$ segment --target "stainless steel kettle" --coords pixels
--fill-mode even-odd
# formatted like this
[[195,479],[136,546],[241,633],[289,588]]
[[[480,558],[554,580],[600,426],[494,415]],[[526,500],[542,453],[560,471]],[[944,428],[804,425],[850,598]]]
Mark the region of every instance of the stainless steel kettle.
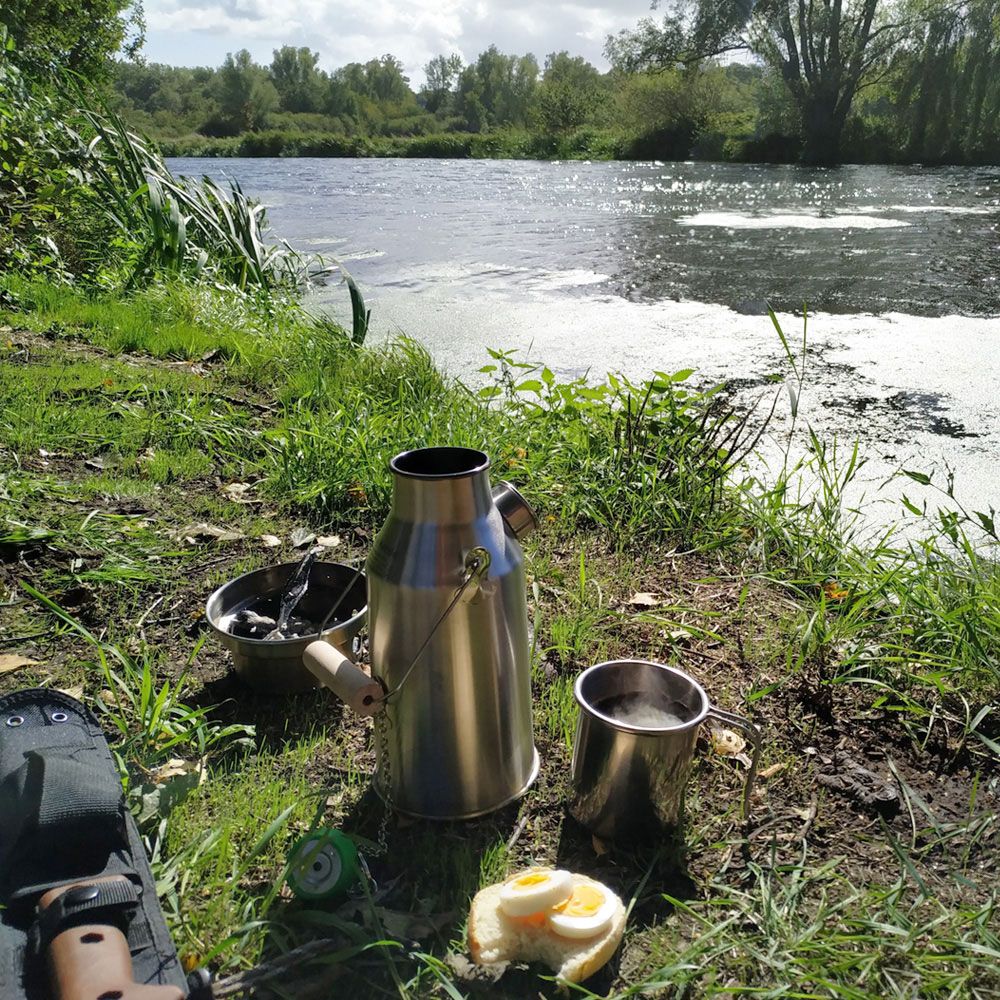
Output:
[[532,784],[539,767],[532,736],[529,639],[523,555],[518,541],[538,523],[528,504],[509,483],[490,490],[488,457],[480,451],[452,446],[405,451],[390,462],[394,483],[391,512],[367,559],[371,674],[385,689],[383,708],[377,719],[378,788],[394,809],[407,814],[434,819],[463,819],[489,812],[520,796]]

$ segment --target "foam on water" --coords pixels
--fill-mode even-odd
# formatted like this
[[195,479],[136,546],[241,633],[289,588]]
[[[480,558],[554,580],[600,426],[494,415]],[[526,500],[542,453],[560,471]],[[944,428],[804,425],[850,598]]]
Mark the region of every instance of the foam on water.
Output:
[[782,229],[791,228],[817,230],[836,229],[881,229],[910,227],[910,223],[903,220],[856,214],[840,214],[832,216],[820,216],[801,214],[779,214],[749,215],[721,212],[701,212],[679,218],[677,224],[695,227],[717,227],[735,229]]

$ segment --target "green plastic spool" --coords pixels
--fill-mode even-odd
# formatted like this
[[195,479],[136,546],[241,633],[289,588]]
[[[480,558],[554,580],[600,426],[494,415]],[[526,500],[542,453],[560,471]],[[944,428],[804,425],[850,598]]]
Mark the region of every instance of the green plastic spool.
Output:
[[290,854],[287,883],[296,897],[309,900],[328,899],[343,894],[360,879],[360,872],[357,847],[352,840],[338,830],[326,829],[308,834],[295,843]]

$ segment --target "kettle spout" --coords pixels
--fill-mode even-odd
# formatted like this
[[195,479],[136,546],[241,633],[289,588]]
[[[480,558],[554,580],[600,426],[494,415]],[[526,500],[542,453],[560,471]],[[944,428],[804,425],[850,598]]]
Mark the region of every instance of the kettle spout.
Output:
[[492,489],[492,498],[504,521],[507,530],[519,542],[537,528],[538,520],[532,508],[518,490],[509,482],[501,481]]

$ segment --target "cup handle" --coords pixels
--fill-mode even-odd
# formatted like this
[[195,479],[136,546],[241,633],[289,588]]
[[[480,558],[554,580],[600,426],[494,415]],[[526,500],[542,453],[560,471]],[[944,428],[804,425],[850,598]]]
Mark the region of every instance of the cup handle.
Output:
[[738,729],[747,737],[752,746],[752,753],[751,764],[744,785],[742,817],[745,821],[749,814],[750,800],[756,776],[759,760],[761,741],[761,736],[759,728],[749,720],[737,715],[710,705],[706,718],[712,718]]

